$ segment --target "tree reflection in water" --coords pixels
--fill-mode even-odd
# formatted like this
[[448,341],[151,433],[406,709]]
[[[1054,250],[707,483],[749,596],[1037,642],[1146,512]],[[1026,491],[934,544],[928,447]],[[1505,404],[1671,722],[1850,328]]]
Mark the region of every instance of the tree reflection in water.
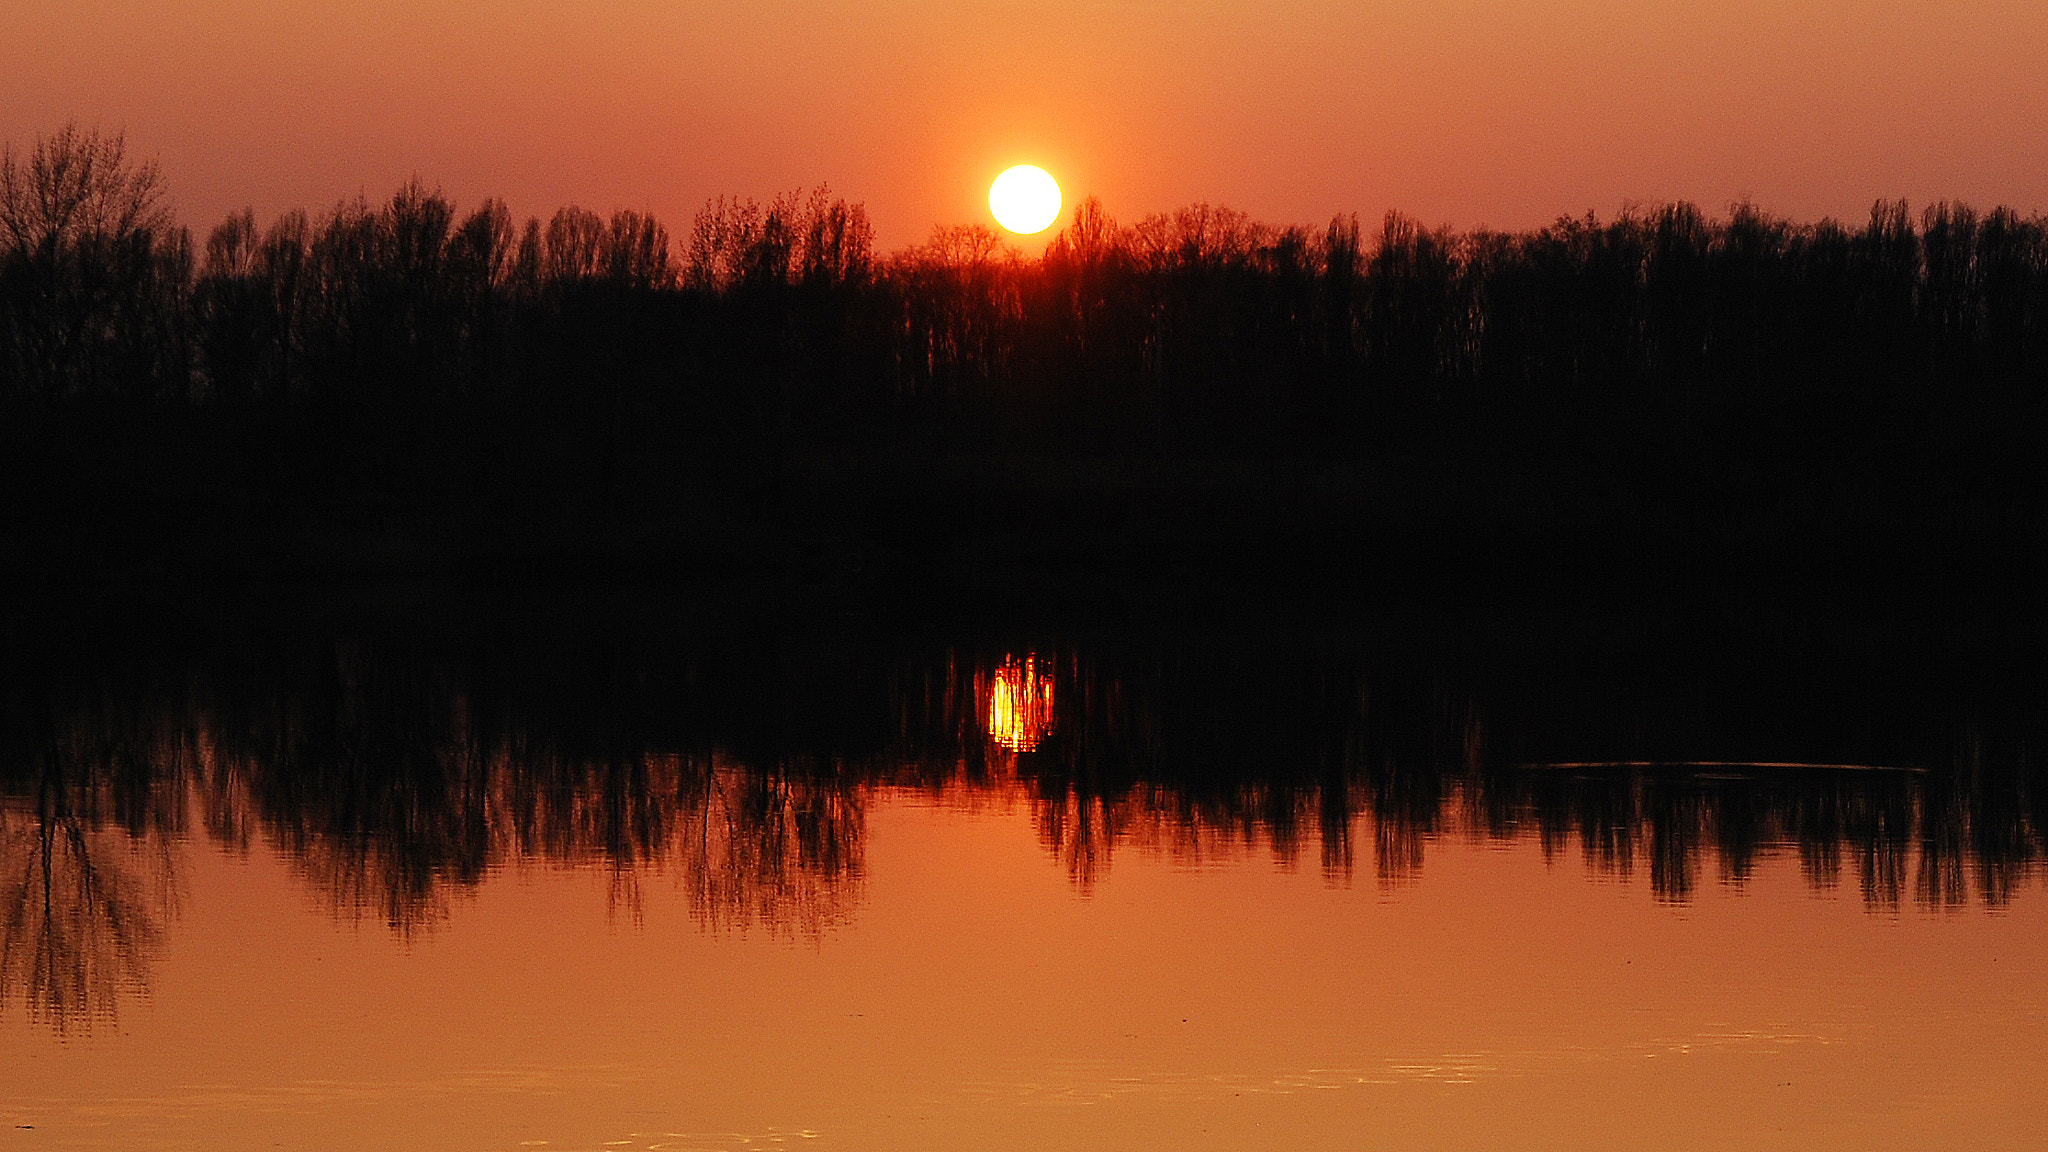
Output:
[[[1417,877],[1437,841],[1527,839],[1602,876],[1646,877],[1656,899],[1685,902],[1705,883],[1743,885],[1764,856],[1790,854],[1816,889],[1852,882],[1869,906],[2000,904],[2037,872],[2044,848],[2040,716],[2023,710],[1983,720],[1946,706],[1910,716],[1893,707],[1800,713],[1795,723],[1645,719],[1640,711],[1572,717],[1553,697],[1443,674],[1401,675],[1322,654],[1036,648],[908,653],[879,646],[788,643],[720,651],[596,646],[525,658],[386,640],[240,649],[198,658],[16,663],[0,694],[6,720],[0,767],[4,998],[60,1030],[110,1014],[125,990],[141,990],[176,892],[172,850],[189,814],[222,846],[273,843],[342,917],[377,917],[401,935],[426,930],[493,869],[519,862],[608,869],[612,914],[637,919],[645,883],[677,883],[705,929],[818,935],[851,917],[863,897],[866,808],[882,790],[911,790],[946,804],[1028,803],[1047,852],[1085,889],[1132,848],[1194,860],[1258,853],[1344,881],[1365,866],[1387,887]],[[1792,750],[1865,765],[1796,766],[1701,755],[1730,747]]]
[[76,702],[61,717],[44,715],[34,729],[18,722],[32,718],[11,707],[9,730],[17,736],[36,731],[32,749],[16,744],[0,753],[0,1006],[24,1005],[28,1015],[62,1034],[114,1020],[123,994],[144,992],[165,923],[174,912],[177,888],[172,845],[183,816],[178,800],[192,749],[175,731],[140,729],[104,709]]

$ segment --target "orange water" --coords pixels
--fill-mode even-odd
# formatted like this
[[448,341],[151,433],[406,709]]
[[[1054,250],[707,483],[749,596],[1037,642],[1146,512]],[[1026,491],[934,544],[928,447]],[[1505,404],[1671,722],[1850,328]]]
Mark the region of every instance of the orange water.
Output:
[[123,992],[114,1015],[57,1033],[9,1001],[0,1043],[0,1149],[734,1149],[899,1150],[1433,1148],[1887,1149],[2048,1147],[2048,892],[2026,884],[2003,906],[1869,908],[1853,887],[1814,889],[1791,849],[1769,850],[1743,885],[1703,883],[1686,904],[1659,902],[1643,875],[1616,880],[1525,839],[1428,838],[1425,865],[1397,884],[1277,862],[1265,847],[1190,854],[1126,843],[1084,883],[1043,840],[1028,803],[1002,791],[931,798],[883,790],[871,798],[863,861],[821,916],[736,927],[707,921],[678,874],[512,865],[448,896],[437,920],[404,932],[344,913],[288,858],[258,842],[242,854],[181,842],[147,993]]

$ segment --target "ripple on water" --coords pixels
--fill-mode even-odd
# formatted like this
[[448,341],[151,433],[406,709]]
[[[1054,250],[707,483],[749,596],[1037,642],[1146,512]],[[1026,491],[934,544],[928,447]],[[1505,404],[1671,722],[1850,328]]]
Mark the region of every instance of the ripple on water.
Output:
[[1393,1058],[1346,1067],[1320,1067],[1270,1074],[1158,1071],[1110,1075],[1106,1068],[1072,1067],[1059,1079],[977,1081],[961,1085],[961,1094],[981,1104],[1008,1103],[1029,1109],[1095,1105],[1134,1095],[1192,1103],[1249,1095],[1284,1095],[1404,1085],[1460,1085],[1541,1075],[1558,1065],[1643,1059],[1708,1052],[1742,1055],[1771,1055],[1795,1045],[1830,1045],[1838,1040],[1818,1032],[1765,1027],[1720,1029],[1681,1037],[1656,1037],[1613,1047],[1572,1046],[1514,1051],[1485,1051]]

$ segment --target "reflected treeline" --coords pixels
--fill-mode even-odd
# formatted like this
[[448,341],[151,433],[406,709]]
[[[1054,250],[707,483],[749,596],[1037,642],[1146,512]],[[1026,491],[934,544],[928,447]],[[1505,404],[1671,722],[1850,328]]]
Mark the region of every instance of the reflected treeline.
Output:
[[844,918],[860,890],[862,813],[853,779],[836,772],[830,761],[796,756],[738,763],[716,745],[659,739],[623,670],[571,689],[567,683],[523,693],[519,680],[495,676],[482,683],[435,664],[387,656],[358,643],[297,655],[288,668],[249,671],[248,696],[214,680],[209,710],[190,719],[208,771],[193,782],[219,836],[260,826],[346,915],[376,915],[403,932],[442,916],[448,894],[476,885],[491,868],[527,861],[607,867],[614,913],[638,915],[641,883],[649,875],[672,875],[688,888],[692,909],[706,926],[723,929],[757,924],[812,934]]
[[1705,878],[1741,884],[1765,855],[1797,852],[1804,877],[1831,890],[1849,876],[1871,906],[2000,904],[2041,866],[2048,821],[2038,715],[2004,718],[1994,734],[1965,711],[1934,720],[1924,700],[1904,720],[1866,702],[1786,723],[1743,711],[1712,718],[1717,701],[1693,705],[1688,716],[1644,727],[1640,715],[1608,714],[1562,729],[1526,684],[1494,695],[1442,680],[1419,680],[1284,654],[1250,666],[1225,654],[1134,662],[1077,655],[1035,658],[1040,675],[1060,686],[1036,745],[1015,752],[1002,676],[1017,660],[989,654],[969,672],[952,666],[942,694],[920,693],[903,729],[916,754],[897,760],[891,778],[935,791],[1005,789],[1030,797],[1044,843],[1084,886],[1105,871],[1119,847],[1161,851],[1186,861],[1258,851],[1290,866],[1309,860],[1335,880],[1369,868],[1383,884],[1400,885],[1422,872],[1429,843],[1441,839],[1539,841],[1548,856],[1578,857],[1599,874],[1645,879],[1660,900],[1687,901]]
[[177,899],[174,844],[184,830],[184,789],[191,764],[191,748],[172,710],[135,707],[135,699],[120,691],[67,695],[54,684],[48,694],[0,701],[0,729],[7,745],[0,773],[0,1004],[26,1003],[30,1015],[62,1034],[114,1018],[122,992],[146,992],[151,963]]
[[1390,886],[1414,879],[1442,840],[1515,840],[1682,902],[1708,884],[1743,884],[1766,857],[1792,857],[1814,887],[1850,889],[1872,907],[1999,905],[2037,874],[2048,847],[2047,721],[2030,681],[2001,674],[1956,682],[1938,662],[1888,687],[1867,668],[1827,661],[1756,676],[1741,655],[1569,669],[1368,658],[1358,648],[1193,642],[922,646],[873,637],[757,636],[678,640],[616,626],[539,637],[381,633],[207,642],[177,652],[21,640],[0,664],[0,870],[7,990],[60,1024],[110,1006],[115,989],[142,982],[176,890],[172,844],[197,833],[234,852],[264,841],[284,854],[340,916],[380,918],[401,934],[428,927],[494,869],[533,865],[605,872],[614,916],[637,917],[645,884],[678,884],[704,926],[817,934],[853,915],[863,895],[866,816],[881,795],[921,795],[940,805],[1025,804],[1047,849],[1084,888],[1105,876],[1119,852],[1158,852],[1189,862],[1255,853],[1345,882],[1362,873]]
[[[0,409],[9,486],[23,496],[16,548],[29,571],[218,574],[223,570],[467,565],[494,572],[612,539],[589,529],[593,508],[661,564],[667,548],[740,565],[765,510],[908,563],[981,526],[977,508],[1007,506],[1008,528],[1074,549],[1119,541],[1150,554],[1200,539],[1314,550],[1377,536],[1377,556],[1469,544],[1660,564],[1740,550],[1744,561],[1795,551],[1907,564],[1917,548],[2027,550],[2047,482],[2035,451],[2048,394],[2048,221],[2005,209],[1878,202],[1866,221],[1795,223],[1744,203],[1717,217],[1683,202],[1518,232],[1430,230],[1405,217],[1282,228],[1204,204],[1121,224],[1088,199],[1038,260],[1023,260],[987,227],[940,228],[926,245],[878,254],[862,208],[826,193],[710,203],[678,233],[644,213],[568,209],[520,222],[497,200],[461,207],[426,186],[263,222],[243,212],[194,239],[167,214],[158,171],[127,160],[119,140],[69,129],[10,152],[0,188]],[[1209,463],[1130,475],[1075,466],[1074,457]],[[1217,456],[1301,467],[1246,477],[1214,464]],[[1285,517],[1239,510],[1207,489],[1250,492]],[[1063,461],[1045,476],[1001,452]]]

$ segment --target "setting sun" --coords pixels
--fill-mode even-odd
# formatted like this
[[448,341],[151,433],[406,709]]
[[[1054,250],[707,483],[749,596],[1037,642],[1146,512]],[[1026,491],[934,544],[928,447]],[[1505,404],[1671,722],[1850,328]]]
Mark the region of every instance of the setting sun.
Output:
[[1018,165],[1005,170],[992,184],[989,195],[990,209],[997,222],[1012,233],[1033,234],[1044,231],[1057,219],[1062,206],[1061,189],[1052,176],[1043,169],[1033,165]]

